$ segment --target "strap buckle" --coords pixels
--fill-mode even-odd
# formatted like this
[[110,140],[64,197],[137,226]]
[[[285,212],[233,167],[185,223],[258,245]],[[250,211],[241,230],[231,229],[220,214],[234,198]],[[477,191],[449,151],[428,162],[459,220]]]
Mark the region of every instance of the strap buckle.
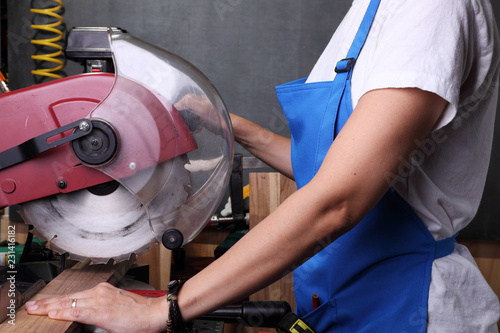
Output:
[[339,61],[336,65],[335,72],[338,73],[342,73],[350,71],[354,65],[356,61],[356,59],[354,58],[347,58]]

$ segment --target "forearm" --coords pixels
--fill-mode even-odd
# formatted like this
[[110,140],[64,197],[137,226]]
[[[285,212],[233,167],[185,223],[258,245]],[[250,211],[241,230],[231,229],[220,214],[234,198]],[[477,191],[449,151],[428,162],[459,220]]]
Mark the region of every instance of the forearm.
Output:
[[[346,231],[342,209],[332,210],[330,214],[322,214],[323,210],[316,204],[315,199],[308,190],[299,190],[288,199],[274,212],[254,228],[224,255],[200,273],[186,282],[182,288],[179,297],[179,303],[182,315],[187,319],[191,319],[220,307],[242,299],[277,280],[300,265],[300,264]],[[335,221],[328,221],[332,216],[336,216]],[[328,225],[328,230],[323,228]]]
[[272,132],[250,121],[231,113],[231,118],[235,140],[252,154],[276,170],[293,179],[293,173],[291,164],[290,149],[290,139],[279,135]]
[[310,182],[291,196],[215,263],[186,283],[181,291],[179,301],[183,315],[188,319],[242,298],[278,279],[353,227],[365,216],[387,191],[390,185],[385,178],[388,172],[397,173],[400,159],[407,160],[416,146],[414,142],[423,140],[436,122],[446,103],[436,95],[413,89],[405,90],[394,90],[376,91],[365,95],[332,145],[318,172]]

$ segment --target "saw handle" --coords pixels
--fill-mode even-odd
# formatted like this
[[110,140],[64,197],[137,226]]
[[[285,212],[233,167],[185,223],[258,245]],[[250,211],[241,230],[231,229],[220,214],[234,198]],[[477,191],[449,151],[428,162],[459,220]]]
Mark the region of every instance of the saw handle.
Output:
[[[292,312],[291,308],[288,302],[284,301],[248,301],[240,303],[242,305],[232,305],[221,308],[199,318],[201,319],[222,321],[227,322],[239,322],[246,326],[255,327],[262,327],[275,328],[287,314]],[[162,297],[166,295],[168,291],[160,290],[145,290],[127,289],[127,291],[146,297]]]
[[212,320],[220,320],[226,322],[237,322],[250,327],[259,327],[276,328],[281,321],[287,314],[291,312],[291,306],[285,301],[247,301],[249,302],[244,302],[240,305],[228,306],[217,310],[207,315],[201,317],[201,319]]
[[303,320],[292,311],[290,305],[285,301],[249,301],[237,306],[228,306],[201,317],[200,319],[211,320],[220,320],[226,322],[236,322],[249,327],[275,328],[280,333],[295,333],[299,332],[310,333],[315,333],[313,329]]
[[[292,312],[291,308],[288,302],[284,301],[247,301],[239,305],[233,305],[221,308],[199,318],[204,320],[213,321],[235,322],[248,327],[276,328],[279,333],[291,333],[296,332],[315,333],[302,319]],[[166,295],[167,291],[145,290],[126,290],[147,297],[161,297]]]
[[[90,120],[85,119],[81,119],[77,121],[48,132],[28,140],[19,145],[6,150],[7,151],[0,152],[0,171],[9,167],[25,161],[43,152],[84,136],[92,131],[93,126]],[[54,141],[48,142],[50,138],[63,133],[67,131],[78,127],[81,128],[85,128],[85,131],[78,131],[60,139]]]

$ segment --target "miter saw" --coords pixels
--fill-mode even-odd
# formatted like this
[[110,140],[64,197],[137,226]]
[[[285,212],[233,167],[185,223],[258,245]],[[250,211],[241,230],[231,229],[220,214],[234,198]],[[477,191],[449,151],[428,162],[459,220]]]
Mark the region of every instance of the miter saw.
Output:
[[90,51],[88,57],[107,55],[112,59],[114,73],[106,73],[91,65],[90,73],[77,75],[7,93],[0,96],[0,207],[22,204],[21,213],[26,222],[33,225],[33,233],[42,240],[48,240],[52,249],[60,253],[69,253],[70,258],[80,260],[91,258],[93,263],[118,262],[147,250],[153,240],[171,248],[176,248],[192,240],[204,227],[224,195],[230,177],[233,158],[233,141],[230,120],[222,99],[208,79],[195,67],[180,57],[145,42],[120,29],[112,28],[77,28],[82,45],[68,45],[72,51],[83,53]]

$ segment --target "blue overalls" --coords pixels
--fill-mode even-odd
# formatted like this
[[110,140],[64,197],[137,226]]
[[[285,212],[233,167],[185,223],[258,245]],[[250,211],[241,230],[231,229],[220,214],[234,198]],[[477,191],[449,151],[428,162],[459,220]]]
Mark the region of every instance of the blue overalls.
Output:
[[[424,224],[405,201],[394,190],[389,190],[372,211],[353,229],[335,241],[294,271],[294,285],[297,303],[297,312],[317,333],[334,332],[426,332],[428,294],[433,260],[453,253],[455,240],[451,238],[436,242]],[[302,79],[276,87],[277,94],[291,131],[291,152],[294,175],[298,188],[309,182],[318,170],[332,142],[353,111],[350,91],[352,70],[364,44],[381,0],[372,0],[346,58],[337,62],[335,81],[307,83]],[[312,293],[319,294],[319,307],[313,310]]]

